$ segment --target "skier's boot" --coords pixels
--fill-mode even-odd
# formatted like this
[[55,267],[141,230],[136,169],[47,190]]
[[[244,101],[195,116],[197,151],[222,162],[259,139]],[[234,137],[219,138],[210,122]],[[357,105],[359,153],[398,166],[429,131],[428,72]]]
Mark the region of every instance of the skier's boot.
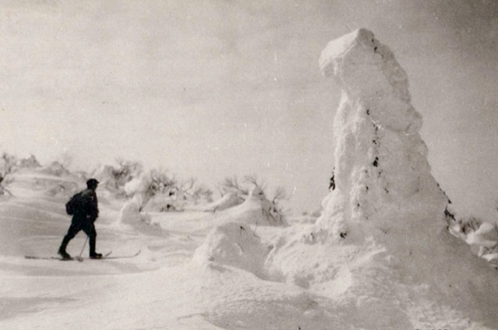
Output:
[[90,259],[102,259],[102,254],[98,253],[94,253],[90,255]]
[[94,229],[93,230],[92,235],[89,235],[89,251],[90,259],[100,259],[102,258],[102,254],[98,253],[96,253],[96,233]]
[[73,258],[64,250],[66,249],[60,248],[58,252],[58,253],[62,258],[64,260],[70,260]]

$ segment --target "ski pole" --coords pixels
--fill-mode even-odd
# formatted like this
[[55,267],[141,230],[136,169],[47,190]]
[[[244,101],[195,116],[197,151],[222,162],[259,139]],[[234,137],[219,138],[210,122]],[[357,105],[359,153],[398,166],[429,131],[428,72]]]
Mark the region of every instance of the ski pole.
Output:
[[88,242],[88,238],[89,240],[88,235],[83,246],[81,250],[80,254],[76,259],[81,262],[83,261],[83,258],[81,257],[87,242]]

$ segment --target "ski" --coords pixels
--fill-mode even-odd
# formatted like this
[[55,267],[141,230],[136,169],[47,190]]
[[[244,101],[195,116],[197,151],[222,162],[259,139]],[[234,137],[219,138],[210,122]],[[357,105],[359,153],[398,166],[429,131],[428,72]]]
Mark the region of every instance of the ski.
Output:
[[120,259],[129,258],[133,258],[137,256],[141,253],[141,250],[139,250],[134,254],[129,255],[125,255],[107,256],[106,256],[101,259]]
[[74,258],[65,259],[61,257],[51,256],[47,256],[49,257],[42,256],[26,255],[25,257],[26,259],[39,260],[54,260],[65,261],[69,261],[78,260]]
[[142,252],[139,249],[136,253],[128,255],[121,255],[111,256],[112,251],[109,252],[102,256],[102,258],[98,259],[85,258],[79,257],[73,257],[69,259],[63,259],[62,257],[52,256],[44,256],[26,255],[25,257],[26,259],[37,260],[49,260],[70,261],[78,261],[82,262],[84,260],[93,260],[114,259],[120,259],[133,258],[137,256]]
[[[99,260],[99,259],[83,258],[78,256],[76,257],[72,257],[68,259],[63,258],[60,256],[41,256],[31,255],[27,255],[26,254],[25,259],[38,260],[49,260],[70,261],[77,261],[81,262],[86,259],[91,260]],[[109,257],[112,252],[112,250],[104,255],[100,259],[101,259],[111,258]]]

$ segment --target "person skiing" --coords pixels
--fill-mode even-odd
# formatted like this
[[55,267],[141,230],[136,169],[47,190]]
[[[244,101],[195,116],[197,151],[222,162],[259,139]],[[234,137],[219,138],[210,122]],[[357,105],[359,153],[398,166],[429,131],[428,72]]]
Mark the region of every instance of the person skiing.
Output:
[[335,181],[335,167],[332,172],[332,177],[330,178],[329,185],[329,189],[330,191],[335,190],[336,186]]
[[[90,250],[89,254],[91,259],[102,259],[102,254],[96,252],[96,239],[97,233],[94,224],[99,214],[98,203],[96,192],[97,187],[99,183],[96,179],[91,178],[86,183],[88,188],[73,196],[73,197],[66,206],[68,213],[73,215],[71,224],[66,235],[65,236],[57,253],[65,260],[71,259],[71,256],[66,252],[66,248],[71,239],[72,239],[82,230],[88,237]],[[68,211],[68,204],[71,204],[72,211]]]

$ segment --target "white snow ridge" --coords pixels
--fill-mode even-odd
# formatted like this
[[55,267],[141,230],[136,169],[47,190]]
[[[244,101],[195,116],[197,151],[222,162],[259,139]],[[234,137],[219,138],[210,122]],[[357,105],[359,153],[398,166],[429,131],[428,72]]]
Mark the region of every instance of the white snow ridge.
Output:
[[369,30],[359,29],[327,45],[320,58],[321,71],[327,76],[333,76],[342,90],[342,99],[334,121],[335,145],[335,188],[322,200],[323,211],[315,226],[293,230],[293,236],[281,238],[267,260],[270,273],[276,278],[297,284],[321,295],[326,295],[334,301],[331,324],[333,329],[414,329],[418,328],[465,329],[484,329],[498,326],[498,290],[498,274],[482,260],[471,254],[468,246],[447,232],[444,213],[448,200],[432,176],[427,159],[427,149],[419,134],[421,117],[410,104],[407,76],[387,47],[379,42]]

